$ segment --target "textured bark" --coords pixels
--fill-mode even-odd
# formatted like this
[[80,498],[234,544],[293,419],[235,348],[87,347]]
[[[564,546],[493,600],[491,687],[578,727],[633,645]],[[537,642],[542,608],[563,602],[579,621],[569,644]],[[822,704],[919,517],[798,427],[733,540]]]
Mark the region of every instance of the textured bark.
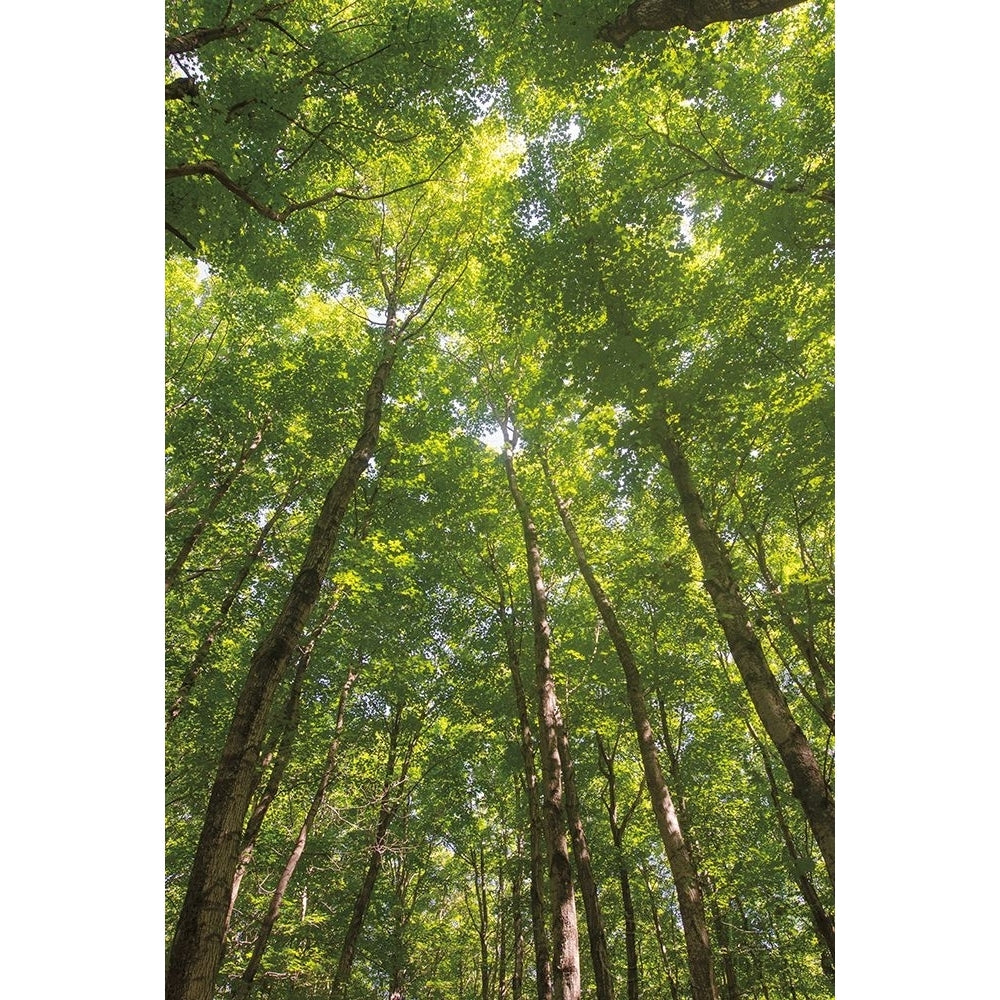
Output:
[[503,460],[511,494],[522,523],[532,607],[536,684],[544,797],[543,812],[549,856],[549,883],[552,913],[552,959],[554,1000],[580,1000],[581,990],[578,932],[573,880],[566,834],[566,818],[562,784],[562,767],[558,744],[558,732],[561,722],[549,657],[550,638],[551,634],[537,532],[528,506],[519,488],[512,455],[513,445],[505,418],[501,425],[505,441]]
[[288,886],[302,856],[311,830],[323,802],[336,765],[340,739],[343,728],[347,699],[351,688],[357,676],[356,670],[350,669],[340,692],[333,738],[329,746],[325,766],[315,793],[292,850],[287,860],[260,928],[251,957],[234,991],[234,996],[241,1000],[249,996],[252,985],[262,960]]
[[592,869],[590,854],[581,815],[574,770],[565,725],[561,723],[558,728],[559,749],[562,771],[567,820],[573,849],[573,856],[587,920],[588,938],[598,1000],[614,1000],[614,986],[610,965],[603,919],[600,909],[597,882]]
[[710,941],[701,888],[696,869],[674,808],[672,799],[661,768],[645,701],[641,679],[633,652],[612,605],[589,563],[569,512],[568,505],[559,495],[546,464],[544,466],[548,483],[581,572],[611,638],[625,676],[627,696],[640,751],[646,784],[649,791],[657,824],[677,891],[688,958],[694,1000],[717,1000]]
[[637,31],[665,31],[682,26],[697,32],[711,23],[758,18],[796,5],[803,0],[635,0],[622,15],[602,27],[597,36],[620,49]]
[[165,572],[165,588],[168,592],[176,583],[179,575],[189,555],[211,520],[219,505],[233,485],[244,468],[247,462],[257,449],[270,422],[269,417],[255,431],[242,448],[232,469],[217,485],[205,510],[184,540],[177,555]]
[[832,884],[834,880],[834,799],[810,745],[794,718],[769,666],[760,643],[750,624],[748,612],[738,588],[728,554],[716,531],[709,525],[687,461],[664,410],[656,410],[652,426],[654,436],[662,448],[678,493],[682,510],[705,576],[704,585],[711,598],[734,661],[765,730],[777,749],[790,778],[794,796],[799,799],[823,857]]
[[386,385],[396,356],[395,307],[390,303],[383,354],[366,393],[361,434],[327,496],[313,530],[303,562],[274,625],[255,653],[239,695],[212,789],[184,900],[172,942],[166,977],[166,1000],[211,1000],[221,959],[231,884],[238,863],[243,822],[253,793],[258,759],[273,698],[321,592],[342,522],[355,489],[377,446]]

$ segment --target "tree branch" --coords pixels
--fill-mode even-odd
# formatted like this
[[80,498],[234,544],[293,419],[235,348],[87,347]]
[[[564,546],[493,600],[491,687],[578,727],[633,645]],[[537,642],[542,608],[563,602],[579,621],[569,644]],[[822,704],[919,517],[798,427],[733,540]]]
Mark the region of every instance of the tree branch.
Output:
[[278,223],[284,223],[293,214],[304,209],[318,207],[336,199],[366,202],[379,200],[429,182],[459,147],[455,146],[434,169],[429,176],[391,189],[370,194],[364,194],[338,187],[303,202],[293,202],[280,211],[259,201],[243,187],[227,175],[221,166],[212,159],[167,168],[165,174],[166,181],[188,176],[208,176],[213,178],[263,216]]

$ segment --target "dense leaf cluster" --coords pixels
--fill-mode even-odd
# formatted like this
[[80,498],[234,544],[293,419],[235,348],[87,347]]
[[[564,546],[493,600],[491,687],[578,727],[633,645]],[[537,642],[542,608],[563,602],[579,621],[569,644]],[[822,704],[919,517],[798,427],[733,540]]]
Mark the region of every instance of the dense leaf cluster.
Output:
[[[501,426],[538,533],[551,629],[551,664],[574,767],[616,991],[622,997],[691,995],[679,900],[651,807],[619,659],[570,546],[555,500],[567,499],[581,542],[634,650],[661,764],[703,884],[719,995],[832,997],[832,882],[813,828],[740,673],[662,445],[661,420],[684,451],[710,533],[719,540],[769,668],[830,789],[833,785],[833,5],[820,0],[757,19],[637,34],[622,52],[599,40],[599,28],[623,12],[614,2],[494,3],[186,0],[167,4],[166,203],[166,929],[172,945],[220,759],[249,666],[292,592],[324,500],[366,428],[365,394],[379,361],[394,350],[377,444],[352,492],[317,599],[270,704],[214,990],[239,996],[515,1000],[537,994],[531,923],[531,822],[512,669],[521,677],[537,742],[531,606],[522,530],[501,461]],[[580,957],[584,995],[596,997],[582,905]],[[299,838],[303,844],[287,886],[274,895]]]

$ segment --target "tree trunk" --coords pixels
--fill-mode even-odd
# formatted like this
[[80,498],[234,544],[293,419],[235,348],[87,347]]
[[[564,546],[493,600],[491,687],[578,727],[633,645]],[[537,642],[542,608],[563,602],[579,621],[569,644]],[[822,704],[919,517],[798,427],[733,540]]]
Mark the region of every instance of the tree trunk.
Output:
[[383,789],[380,797],[379,814],[368,866],[346,930],[331,991],[331,1000],[341,1000],[346,994],[357,946],[360,938],[365,916],[385,854],[389,826],[405,796],[402,791],[412,758],[417,736],[413,738],[408,746],[397,779],[395,775],[396,759],[403,709],[401,703],[395,711],[390,732],[390,746]]
[[625,676],[627,696],[638,741],[645,777],[655,816],[677,891],[687,951],[694,1000],[717,1000],[709,933],[698,875],[676,814],[670,793],[664,778],[647,712],[641,679],[631,647],[610,602],[587,559],[565,501],[559,495],[543,458],[543,464],[548,484],[580,569],[611,638]]
[[779,752],[790,778],[794,795],[799,799],[826,864],[831,884],[834,880],[834,799],[809,743],[795,720],[767,662],[760,643],[750,624],[747,610],[739,591],[727,552],[718,535],[709,525],[689,467],[665,410],[659,409],[654,414],[652,430],[666,457],[680,500],[682,510],[705,575],[704,585],[711,598],[731,653],[762,724]]
[[761,575],[782,625],[795,644],[807,665],[814,684],[818,701],[817,713],[832,733],[834,729],[834,706],[826,682],[826,676],[833,677],[833,666],[818,648],[813,638],[801,624],[795,620],[768,565],[762,531],[757,528],[743,537],[755,556]]
[[293,491],[297,484],[293,484],[270,518],[260,530],[255,543],[229,588],[221,604],[216,619],[200,642],[193,659],[185,672],[167,715],[166,728],[169,729],[188,701],[216,639],[219,631],[225,623],[232,607],[253,567],[261,554],[267,539],[291,500]]
[[605,802],[608,814],[610,827],[617,857],[619,882],[622,896],[627,968],[627,1000],[639,1000],[639,973],[636,934],[636,920],[628,866],[624,856],[624,835],[630,818],[641,797],[641,790],[623,819],[619,820],[616,777],[614,771],[613,754],[609,754],[599,733],[595,733],[602,771],[608,781],[608,798]]
[[510,987],[510,1000],[522,1000],[524,969],[524,957],[525,947],[521,904],[522,886],[522,874],[521,859],[523,855],[523,840],[519,830],[516,841],[516,863],[511,880],[512,967]]
[[803,0],[635,0],[621,16],[603,26],[597,36],[620,49],[637,31],[665,31],[681,26],[697,31],[712,23],[757,18],[798,4]]
[[186,561],[198,540],[210,522],[216,510],[237,479],[250,458],[258,447],[271,421],[267,417],[243,447],[233,467],[216,487],[210,500],[202,515],[185,538],[177,555],[165,573],[165,590],[169,591],[175,584]]
[[531,598],[539,727],[544,785],[543,811],[549,854],[549,882],[552,912],[552,959],[554,1000],[580,1000],[581,990],[578,931],[573,882],[566,832],[566,819],[562,783],[562,768],[558,742],[558,732],[561,722],[549,658],[550,628],[537,532],[528,506],[518,486],[512,453],[514,446],[505,417],[500,424],[505,442],[503,460],[511,494],[522,523]]
[[566,813],[573,849],[573,854],[586,914],[588,937],[598,1000],[614,1000],[614,986],[608,954],[605,930],[600,907],[596,880],[594,876],[581,815],[573,765],[565,725],[561,723],[558,728],[559,751],[562,767]]
[[829,955],[829,962],[831,966],[835,959],[835,928],[833,920],[824,907],[814,886],[802,866],[802,859],[796,847],[781,807],[779,792],[768,756],[761,741],[748,722],[747,727],[761,754],[769,787],[769,792],[775,813],[790,860],[795,880],[799,887],[810,911],[819,942],[827,948]]
[[[298,659],[283,714],[283,723],[276,750],[266,752],[263,756],[261,772],[269,764],[271,768],[266,786],[255,803],[243,831],[239,860],[233,876],[225,922],[224,934],[228,934],[231,920],[243,879],[253,859],[257,840],[265,818],[281,786],[287,766],[291,757],[299,720],[301,691],[311,657],[313,646],[311,641],[302,651]],[[259,779],[252,792],[259,787]]]
[[234,991],[237,1000],[244,1000],[249,996],[253,981],[259,968],[288,886],[300,860],[316,817],[323,803],[326,791],[335,769],[340,738],[343,728],[347,697],[357,676],[356,670],[352,668],[348,672],[340,693],[333,738],[330,744],[323,773],[292,851],[286,863],[272,897],[269,908],[262,922],[251,957]]
[[276,622],[253,656],[234,713],[212,789],[185,896],[171,946],[166,978],[166,1000],[211,1000],[222,953],[231,884],[238,861],[243,822],[253,791],[257,762],[273,697],[318,599],[348,503],[377,446],[386,384],[396,356],[397,339],[394,303],[389,303],[384,352],[366,393],[361,433],[351,454],[328,493],[312,534],[303,562]]
[[724,977],[727,1000],[740,1000],[740,996],[734,962],[732,956],[731,938],[716,899],[712,896],[711,907],[719,948],[723,961]]
[[538,802],[539,795],[534,745],[527,707],[527,701],[520,672],[520,657],[512,611],[508,612],[506,608],[513,607],[511,594],[502,577],[493,550],[488,549],[489,561],[497,582],[499,595],[498,610],[506,643],[508,667],[511,675],[520,727],[520,748],[523,764],[528,809],[530,848],[530,907],[536,971],[536,989],[538,1000],[552,1000],[552,973],[550,961],[550,947],[545,925],[546,878],[544,848],[544,830]]

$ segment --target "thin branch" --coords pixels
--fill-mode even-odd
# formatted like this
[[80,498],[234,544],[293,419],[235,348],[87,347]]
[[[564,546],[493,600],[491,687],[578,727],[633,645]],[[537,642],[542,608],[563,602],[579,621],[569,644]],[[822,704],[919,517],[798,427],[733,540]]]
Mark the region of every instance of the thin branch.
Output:
[[363,194],[338,187],[303,202],[293,202],[280,211],[261,202],[226,174],[222,167],[212,159],[166,168],[164,179],[168,181],[187,176],[209,176],[214,178],[237,197],[245,202],[261,215],[278,223],[284,223],[293,214],[304,209],[317,207],[337,199],[365,202],[381,200],[394,194],[417,187],[430,181],[452,155],[459,149],[456,145],[432,171],[429,176],[392,189],[371,194]]
[[165,223],[166,230],[172,234],[195,254],[198,252],[196,248],[188,239],[169,223]]

